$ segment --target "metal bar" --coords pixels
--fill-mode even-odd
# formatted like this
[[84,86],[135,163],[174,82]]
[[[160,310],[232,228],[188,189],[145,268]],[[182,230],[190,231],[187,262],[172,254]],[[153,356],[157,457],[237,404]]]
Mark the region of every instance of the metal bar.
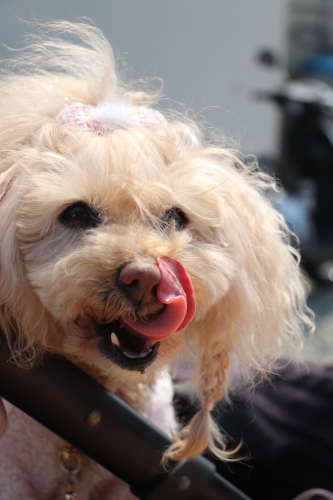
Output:
[[[198,495],[200,500],[251,500],[216,473],[214,464],[202,457],[190,461],[174,464],[168,474],[161,464],[162,453],[171,442],[167,436],[123,402],[86,374],[67,360],[57,355],[45,355],[42,362],[29,369],[19,368],[10,358],[10,353],[3,337],[1,337],[0,356],[0,392],[1,396],[59,436],[72,444],[88,456],[131,485],[132,492],[143,500],[168,499],[193,499]],[[102,418],[88,418],[96,415]]]

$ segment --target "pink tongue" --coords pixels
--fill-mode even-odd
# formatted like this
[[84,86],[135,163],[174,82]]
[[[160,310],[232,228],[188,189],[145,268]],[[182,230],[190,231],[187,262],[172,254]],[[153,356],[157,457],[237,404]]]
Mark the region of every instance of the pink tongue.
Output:
[[193,286],[190,278],[185,269],[178,261],[168,257],[158,257],[157,262],[161,275],[161,281],[157,290],[157,296],[161,303],[165,304],[165,309],[161,314],[147,320],[139,320],[135,322],[130,320],[124,319],[124,321],[129,327],[147,337],[153,342],[162,340],[174,333],[185,328],[193,318],[196,306]]

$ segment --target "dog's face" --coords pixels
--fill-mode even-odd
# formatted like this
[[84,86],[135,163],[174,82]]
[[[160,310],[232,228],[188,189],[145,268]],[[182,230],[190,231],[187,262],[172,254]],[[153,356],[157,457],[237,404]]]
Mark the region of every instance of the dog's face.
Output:
[[99,135],[91,131],[48,124],[34,138],[32,144],[22,149],[5,187],[5,195],[0,207],[2,215],[0,230],[4,236],[1,253],[3,304],[2,326],[13,325],[18,333],[18,350],[24,345],[61,352],[98,373],[117,381],[137,381],[145,373],[150,379],[186,347],[198,362],[201,387],[209,387],[208,379],[214,379],[215,401],[222,393],[230,361],[234,359],[254,366],[272,345],[277,353],[280,335],[292,324],[293,294],[303,296],[296,262],[281,235],[281,218],[258,193],[257,186],[262,181],[244,167],[235,169],[235,158],[224,150],[197,147],[187,148],[186,127],[172,124],[155,130],[136,128]]
[[21,199],[17,215],[15,235],[29,293],[28,301],[34,294],[52,326],[47,335],[47,344],[87,365],[94,366],[104,374],[112,377],[131,378],[148,370],[155,372],[177,355],[184,340],[184,329],[190,321],[194,326],[226,294],[234,270],[229,253],[220,237],[219,218],[223,209],[214,191],[216,179],[209,180],[202,174],[203,160],[177,157],[170,161],[165,158],[166,151],[157,144],[164,132],[151,135],[141,131],[119,131],[103,136],[79,130],[76,136],[63,134],[61,151],[40,151],[35,159],[29,159],[28,173],[23,172],[15,182],[21,184]]

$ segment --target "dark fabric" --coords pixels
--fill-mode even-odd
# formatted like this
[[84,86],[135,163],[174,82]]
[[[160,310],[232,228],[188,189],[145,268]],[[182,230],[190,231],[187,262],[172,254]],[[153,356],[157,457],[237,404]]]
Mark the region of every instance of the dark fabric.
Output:
[[[266,382],[251,394],[241,391],[233,398],[233,405],[231,409],[219,409],[215,415],[223,428],[232,438],[233,445],[243,441],[242,454],[251,456],[240,463],[225,463],[215,461],[218,470],[222,475],[254,500],[290,500],[303,491],[313,488],[320,488],[333,491],[333,367],[323,367],[313,366],[306,368],[291,364],[284,366],[282,362],[276,370],[280,376],[275,376],[270,382]],[[183,414],[189,414],[189,407],[183,406]]]
[[285,367],[281,366],[276,370],[280,373],[271,382],[267,382],[250,396],[243,392],[236,397],[232,411],[224,412],[220,418],[221,425],[237,444],[241,439],[244,443],[242,451],[250,454],[250,459],[244,460],[242,464],[231,464],[227,466],[221,463],[217,463],[218,470],[227,478],[255,500],[289,500],[305,490],[312,488],[320,488],[333,491],[333,367],[321,367],[313,365],[309,369],[290,364]]

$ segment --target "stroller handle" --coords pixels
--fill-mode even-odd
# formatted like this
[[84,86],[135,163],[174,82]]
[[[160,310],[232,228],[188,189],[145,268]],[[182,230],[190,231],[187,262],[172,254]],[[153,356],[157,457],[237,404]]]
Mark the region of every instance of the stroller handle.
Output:
[[[45,355],[42,362],[28,369],[18,367],[13,361],[4,336],[0,336],[0,393],[2,397],[27,414],[129,484],[133,493],[143,500],[195,499],[200,500],[251,500],[218,474],[213,463],[201,456],[193,460],[171,463],[167,472],[161,464],[162,453],[171,443],[169,438],[147,420],[69,361],[58,355]],[[99,419],[90,418],[97,415]]]

